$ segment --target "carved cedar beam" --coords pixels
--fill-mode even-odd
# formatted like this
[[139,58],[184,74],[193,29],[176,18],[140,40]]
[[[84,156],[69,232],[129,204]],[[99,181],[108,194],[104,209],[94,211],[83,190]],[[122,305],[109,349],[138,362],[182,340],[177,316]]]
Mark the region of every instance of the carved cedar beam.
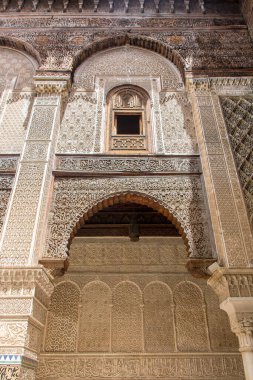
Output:
[[154,0],[155,5],[156,9],[156,13],[159,13],[159,8],[160,0]]
[[63,0],[63,12],[65,13],[67,10],[69,2],[69,0]]
[[173,13],[175,12],[175,0],[169,0],[170,12]]
[[18,0],[17,3],[18,4],[17,11],[20,12],[24,4],[24,0]]
[[78,0],[78,9],[80,13],[82,12],[83,2],[83,0]]
[[199,5],[201,10],[204,15],[206,11],[205,7],[205,3],[204,0],[199,0]]
[[114,1],[113,0],[109,0],[109,12],[113,12],[114,10]]
[[3,11],[6,11],[9,3],[9,0],[3,0]]
[[51,12],[54,1],[55,0],[48,0],[48,7],[47,11],[50,12]]
[[144,13],[144,4],[145,0],[139,0],[140,4],[140,9],[141,13]]
[[39,0],[33,0],[32,2],[33,8],[32,6],[32,10],[34,13],[37,9],[39,2]]
[[97,12],[98,7],[99,3],[99,0],[94,0],[94,12]]
[[185,8],[185,9],[188,14],[190,11],[190,0],[184,0]]
[[127,14],[129,5],[129,0],[124,0],[125,7],[125,11]]

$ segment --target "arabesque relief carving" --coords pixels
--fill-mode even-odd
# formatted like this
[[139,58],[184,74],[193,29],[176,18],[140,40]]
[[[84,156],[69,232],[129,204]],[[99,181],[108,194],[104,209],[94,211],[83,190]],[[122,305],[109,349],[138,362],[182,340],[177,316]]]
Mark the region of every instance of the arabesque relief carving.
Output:
[[196,173],[200,174],[201,168],[199,158],[195,157],[152,157],[142,156],[141,158],[137,157],[132,157],[126,156],[118,157],[102,156],[104,157],[92,156],[94,157],[84,156],[82,158],[73,156],[64,156],[58,155],[56,163],[56,170],[60,172],[79,172],[80,174],[97,173],[103,174],[104,173],[150,173]]
[[[94,78],[96,75],[101,77],[112,76],[123,76],[140,75],[149,77],[151,71],[153,77],[161,77],[164,88],[177,89],[182,87],[182,81],[176,68],[174,65],[158,54],[155,55],[156,59],[154,65],[154,54],[148,50],[126,45],[119,48],[110,49],[99,53],[95,56],[89,58],[82,64],[78,68],[75,73],[74,82],[75,86],[83,88],[88,90],[92,90],[94,85]],[[122,61],[124,61],[124,65],[122,65]]]
[[231,145],[242,187],[248,209],[251,227],[253,230],[253,179],[252,175],[253,169],[253,153],[252,149],[253,143],[253,118],[252,114],[253,104],[253,97],[221,97],[221,102],[227,127]]
[[[60,282],[55,288],[48,312],[44,351],[54,356],[59,352],[65,353],[76,352],[85,354],[94,352],[99,357],[99,353],[158,353],[170,353],[178,351],[184,353],[210,352],[235,351],[238,344],[234,336],[229,330],[228,318],[224,312],[219,310],[217,300],[209,306],[209,311],[217,314],[215,318],[207,318],[207,311],[206,304],[209,305],[209,292],[204,299],[203,291],[200,286],[190,281],[183,281],[179,271],[164,283],[161,275],[159,280],[152,280],[154,276],[147,281],[145,287],[142,283],[145,278],[145,274],[135,276],[135,282],[123,279],[118,274],[113,285],[110,281],[107,273],[102,275],[103,281],[99,279],[90,281],[87,274],[81,274],[86,282],[85,286],[80,290],[77,275],[69,274],[70,280]],[[218,333],[220,323],[226,334],[226,339],[217,346],[212,346],[218,336],[213,334],[211,347],[210,344],[209,329],[216,327]],[[183,316],[187,309],[188,316],[187,320]],[[78,306],[80,306],[80,312],[78,315]],[[66,335],[66,331],[72,332]]]
[[198,177],[194,176],[186,176],[182,177],[172,176],[174,177],[147,178],[144,180],[141,178],[132,178],[84,179],[71,178],[67,179],[57,178],[55,182],[54,197],[51,215],[48,244],[48,250],[44,253],[44,257],[48,257],[61,259],[67,257],[67,250],[68,242],[76,225],[92,207],[102,202],[106,199],[122,194],[132,193],[151,200],[168,210],[169,213],[178,220],[185,232],[190,256],[197,258],[211,258],[212,256],[208,234],[208,230],[203,203],[201,184]]

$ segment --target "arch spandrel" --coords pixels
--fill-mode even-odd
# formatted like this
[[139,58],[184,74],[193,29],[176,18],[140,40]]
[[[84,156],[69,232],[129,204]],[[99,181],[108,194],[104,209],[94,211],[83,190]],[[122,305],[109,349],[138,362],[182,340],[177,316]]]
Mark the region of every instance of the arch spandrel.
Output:
[[200,195],[201,189],[198,177],[191,178],[187,177],[174,177],[145,179],[141,178],[119,178],[85,179],[80,178],[74,179],[56,179],[53,206],[53,211],[49,225],[48,248],[41,259],[51,258],[63,260],[67,258],[69,245],[83,222],[96,212],[101,209],[117,203],[130,201],[146,205],[157,210],[164,215],[175,224],[184,240],[191,258],[206,259],[212,258],[211,249],[208,234],[208,230],[204,206]]
[[4,79],[5,84],[9,84],[15,77],[14,90],[21,90],[28,89],[33,87],[33,77],[38,66],[38,63],[34,57],[24,51],[18,50],[12,47],[6,46],[1,46],[1,38],[0,40],[0,77]]
[[94,88],[94,81],[97,76],[101,78],[105,77],[123,77],[127,78],[136,76],[141,77],[157,77],[161,78],[161,84],[162,88],[179,89],[183,87],[183,80],[177,67],[172,62],[161,55],[147,48],[125,45],[126,46],[114,47],[98,52],[87,58],[76,70],[74,74],[74,86],[90,90]]
[[90,57],[97,53],[106,51],[106,49],[121,47],[139,47],[148,51],[157,53],[161,57],[165,57],[166,61],[178,72],[179,76],[184,83],[185,65],[185,61],[176,50],[172,49],[169,45],[162,42],[149,37],[138,35],[121,34],[119,35],[112,36],[105,38],[103,38],[90,44],[85,47],[74,56],[73,61],[73,72],[77,72],[80,68],[88,59]]

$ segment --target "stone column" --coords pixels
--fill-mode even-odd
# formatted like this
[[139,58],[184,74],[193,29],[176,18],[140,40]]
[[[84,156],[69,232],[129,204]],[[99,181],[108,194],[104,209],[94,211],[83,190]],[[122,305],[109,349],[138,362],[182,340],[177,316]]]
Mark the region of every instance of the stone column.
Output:
[[230,321],[231,330],[237,335],[239,342],[239,349],[242,355],[243,362],[246,380],[253,380],[253,268],[249,269],[235,269],[221,268],[215,263],[210,266],[209,269],[212,275],[208,281],[208,283],[218,295],[220,302],[220,308],[227,313]]
[[53,288],[52,278],[45,270],[42,266],[32,267],[17,267],[0,268],[0,375],[2,379],[24,379],[31,380],[35,379],[35,375],[37,363],[37,356],[40,351],[41,340],[46,319],[46,314]]
[[[219,262],[222,266],[231,267],[241,267],[248,266],[253,258],[253,241],[243,195],[240,187],[236,169],[229,143],[225,124],[219,103],[219,99],[212,84],[215,80],[208,78],[188,79],[188,88],[190,93],[193,110],[196,131],[200,153],[203,172],[203,176],[214,236],[215,243],[214,245],[217,252]],[[217,79],[218,86],[226,85],[230,82],[235,83],[235,79],[226,78],[224,79]]]
[[31,265],[36,264],[41,255],[42,245],[42,236],[45,229],[43,226],[46,219],[47,205],[50,193],[50,186],[52,179],[52,169],[55,147],[60,124],[61,97],[67,92],[68,82],[66,78],[44,78],[37,77],[35,81],[35,86],[38,96],[35,98],[31,114],[28,130],[14,184],[9,207],[2,232],[2,238],[0,244],[0,265]]
[[65,77],[50,76],[50,78],[43,76],[34,78],[37,93],[32,110],[28,130],[16,176],[2,233],[0,247],[0,377],[20,379],[35,379],[37,356],[40,351],[41,339],[45,322],[46,313],[53,287],[52,279],[49,273],[38,262],[45,245],[45,234],[47,222],[48,206],[51,195],[52,171],[56,141],[60,125],[61,100],[63,95],[67,93],[69,80]]

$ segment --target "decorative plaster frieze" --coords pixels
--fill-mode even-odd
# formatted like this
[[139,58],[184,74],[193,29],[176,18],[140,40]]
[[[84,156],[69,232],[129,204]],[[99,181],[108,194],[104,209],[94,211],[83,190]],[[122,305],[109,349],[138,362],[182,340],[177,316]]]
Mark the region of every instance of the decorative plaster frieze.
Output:
[[58,156],[56,163],[56,172],[77,172],[85,174],[86,173],[99,173],[103,174],[118,173],[162,173],[166,174],[173,173],[200,173],[201,171],[200,162],[198,157],[149,157],[145,156],[139,157],[131,157],[127,156],[115,157],[102,156],[97,157],[91,156],[93,157]]
[[48,303],[51,294],[53,290],[53,286],[52,279],[51,275],[42,267],[33,268],[33,267],[28,268],[16,267],[2,267],[0,270],[0,297],[17,296],[33,296],[36,288],[36,296],[43,303]]
[[213,91],[220,92],[225,90],[228,91],[246,91],[244,92],[252,91],[253,87],[253,78],[249,76],[250,77],[228,77],[214,78],[216,77],[188,78],[187,81],[187,86],[190,91],[193,90],[199,92],[206,92]]
[[238,354],[207,355],[203,356],[196,353],[195,355],[180,355],[180,358],[173,355],[163,355],[158,357],[153,355],[144,356],[140,355],[132,357],[120,355],[106,356],[101,357],[97,356],[86,356],[75,358],[69,354],[67,362],[62,356],[56,355],[48,357],[41,355],[41,359],[38,370],[38,380],[44,380],[59,377],[63,379],[75,376],[81,379],[102,377],[100,378],[131,379],[135,378],[142,379],[157,379],[161,378],[172,379],[188,376],[186,377],[196,380],[207,376],[218,377],[222,379],[227,379],[231,376],[237,376],[238,379],[243,379],[243,369],[241,359]]

